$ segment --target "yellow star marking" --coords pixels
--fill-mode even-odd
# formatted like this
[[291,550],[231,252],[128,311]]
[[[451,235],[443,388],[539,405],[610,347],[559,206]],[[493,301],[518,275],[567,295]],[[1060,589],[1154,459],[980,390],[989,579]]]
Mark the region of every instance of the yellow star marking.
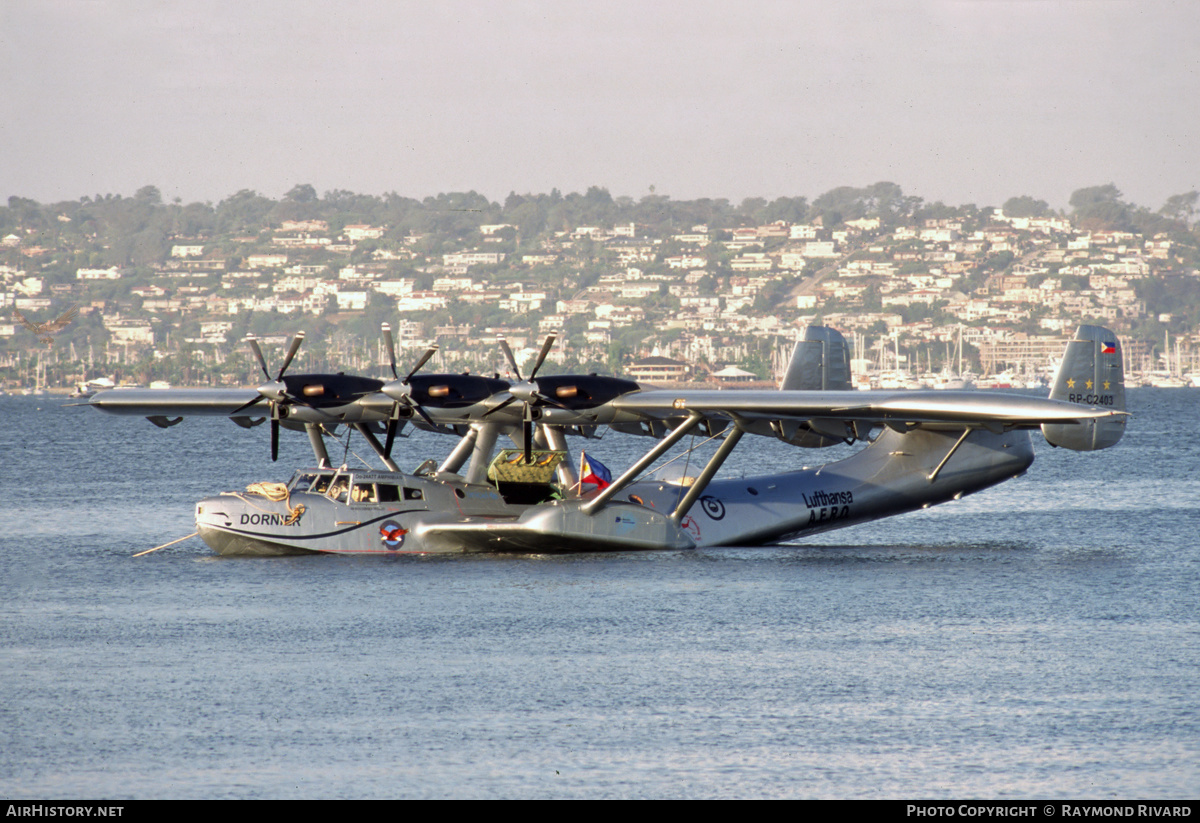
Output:
[[1067,380],[1067,384],[1068,388],[1074,388],[1075,386],[1075,381],[1072,377]]
[[1087,380],[1085,385],[1088,390],[1092,389],[1093,385],[1093,381],[1089,380]]
[[1108,381],[1104,381],[1103,386],[1104,390],[1109,390],[1110,388],[1110,382]]

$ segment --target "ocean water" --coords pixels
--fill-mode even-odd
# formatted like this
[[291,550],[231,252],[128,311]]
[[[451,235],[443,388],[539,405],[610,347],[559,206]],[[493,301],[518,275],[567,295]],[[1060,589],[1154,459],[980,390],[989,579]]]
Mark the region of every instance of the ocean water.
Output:
[[[216,558],[197,538],[137,559],[132,554],[192,532],[192,507],[200,496],[281,478],[313,461],[304,436],[285,434],[280,462],[271,464],[266,426],[247,432],[223,420],[189,420],[169,430],[44,398],[0,398],[0,796],[7,798],[708,798],[1195,798],[1200,790],[1200,450],[1195,433],[1200,390],[1136,389],[1128,396],[1134,416],[1123,443],[1103,453],[1079,454],[1037,444],[1037,460],[1027,476],[951,504],[781,547],[575,556]],[[825,456],[746,437],[728,466],[732,472],[795,468]],[[585,447],[614,469],[650,444],[646,440],[611,435]],[[409,468],[450,448],[447,439],[418,434],[397,445],[398,463]]]

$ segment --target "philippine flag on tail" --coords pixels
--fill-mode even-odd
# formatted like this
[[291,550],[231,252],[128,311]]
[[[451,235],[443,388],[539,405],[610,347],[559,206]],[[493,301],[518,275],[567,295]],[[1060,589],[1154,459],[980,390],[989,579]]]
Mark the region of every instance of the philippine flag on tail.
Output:
[[594,458],[587,456],[586,452],[581,452],[580,485],[586,483],[595,485],[598,490],[602,490],[611,484],[612,480],[611,474],[608,468]]
[[1103,341],[1101,344],[1101,354],[1116,354],[1116,342]]

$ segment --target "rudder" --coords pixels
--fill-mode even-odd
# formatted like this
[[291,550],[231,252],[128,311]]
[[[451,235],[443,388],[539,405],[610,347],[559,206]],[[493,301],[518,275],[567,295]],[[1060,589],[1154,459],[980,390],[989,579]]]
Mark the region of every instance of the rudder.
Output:
[[821,390],[838,391],[851,390],[850,350],[844,336],[835,329],[822,326],[808,326],[795,346],[786,374],[780,388],[784,390]]
[[[1082,325],[1068,344],[1053,383],[1050,399],[1119,411],[1125,411],[1125,389],[1121,343],[1113,331],[1100,326]],[[1110,447],[1120,440],[1125,430],[1126,415],[1115,416],[1073,424],[1043,424],[1041,428],[1046,440],[1053,445],[1080,451],[1091,451]]]

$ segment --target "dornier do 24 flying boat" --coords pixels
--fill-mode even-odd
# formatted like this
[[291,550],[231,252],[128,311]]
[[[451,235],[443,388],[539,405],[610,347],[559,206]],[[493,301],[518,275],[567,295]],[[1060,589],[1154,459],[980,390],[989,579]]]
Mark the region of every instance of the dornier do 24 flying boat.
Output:
[[[109,413],[146,416],[164,428],[189,415],[222,415],[246,427],[270,419],[272,460],[277,457],[279,428],[306,430],[317,460],[316,468],[298,470],[287,484],[262,484],[204,499],[196,507],[197,532],[217,553],[229,555],[454,553],[475,551],[546,552],[670,549],[769,544],[927,507],[1021,476],[1034,460],[1031,431],[1038,428],[1050,444],[1081,452],[1107,448],[1121,440],[1127,420],[1120,341],[1109,329],[1084,325],[1068,343],[1048,399],[985,391],[851,391],[848,346],[836,329],[810,326],[796,345],[781,389],[768,391],[650,390],[628,380],[596,375],[538,375],[555,340],[549,336],[525,379],[507,343],[500,343],[517,382],[468,374],[420,374],[434,346],[401,378],[389,327],[383,333],[391,359],[392,381],[338,374],[287,375],[304,336],[297,335],[274,376],[253,337],[249,341],[267,381],[255,389],[118,389],[96,393],[88,403]],[[789,469],[754,477],[720,478],[720,468],[745,435],[768,437],[801,449],[858,443],[861,450],[816,469]],[[582,478],[567,451],[567,435],[593,436],[600,426],[655,439],[644,455],[617,476]],[[445,456],[404,474],[390,457],[395,435],[407,424],[457,437]],[[648,470],[689,433],[704,433],[719,444],[695,475],[666,482]],[[331,466],[323,436],[338,424],[360,432],[386,467],[378,471]],[[498,448],[499,437],[508,436],[516,448]]]

